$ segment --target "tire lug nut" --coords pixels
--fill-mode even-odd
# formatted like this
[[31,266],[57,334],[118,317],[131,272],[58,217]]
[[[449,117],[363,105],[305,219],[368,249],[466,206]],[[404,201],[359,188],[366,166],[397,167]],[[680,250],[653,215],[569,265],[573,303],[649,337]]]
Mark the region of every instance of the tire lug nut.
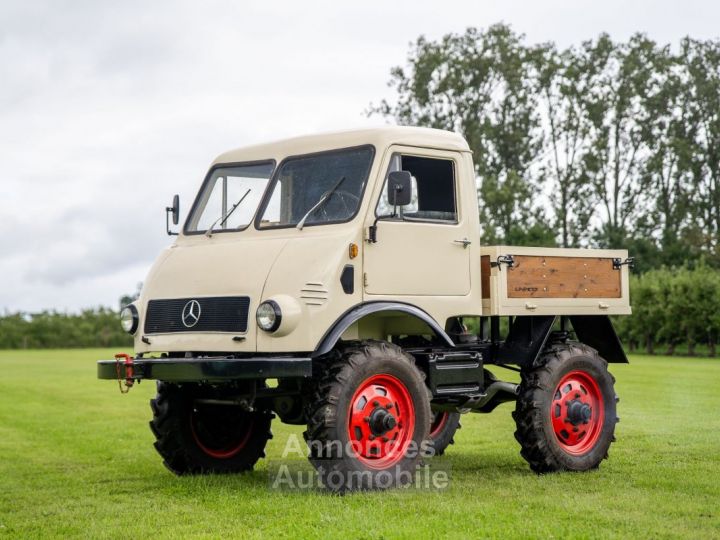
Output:
[[379,402],[376,400],[372,402],[372,404],[374,407],[378,407],[379,406]]
[[364,416],[364,421],[368,423],[370,422],[370,418],[371,417],[367,416],[365,418]]
[[388,410],[393,408],[393,405],[390,403],[389,403],[385,406],[386,410],[387,408]]
[[369,440],[373,441],[376,438],[375,435],[371,435],[373,434],[369,435]]
[[389,441],[388,437],[384,436],[383,436],[381,440],[384,442],[388,442]]

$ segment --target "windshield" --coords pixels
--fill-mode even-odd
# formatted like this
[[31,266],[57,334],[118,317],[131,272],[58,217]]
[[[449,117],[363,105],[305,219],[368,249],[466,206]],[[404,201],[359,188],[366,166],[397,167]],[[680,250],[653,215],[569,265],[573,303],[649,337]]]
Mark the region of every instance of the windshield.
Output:
[[274,162],[267,162],[257,164],[241,165],[229,167],[220,167],[213,169],[194,205],[185,232],[206,232],[214,223],[213,232],[233,231],[242,230],[251,223],[266,188],[274,167]]
[[348,221],[357,214],[370,170],[374,153],[372,146],[361,147],[290,158],[282,163],[271,187],[271,193],[261,213],[259,228],[282,227],[296,226],[304,218],[303,225],[307,226]]

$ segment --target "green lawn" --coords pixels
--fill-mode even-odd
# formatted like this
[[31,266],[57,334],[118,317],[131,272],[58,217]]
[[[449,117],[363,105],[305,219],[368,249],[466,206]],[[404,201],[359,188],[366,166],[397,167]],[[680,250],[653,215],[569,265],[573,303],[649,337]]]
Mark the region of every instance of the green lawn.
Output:
[[[451,487],[443,492],[392,491],[339,497],[322,492],[281,492],[269,490],[265,463],[259,465],[254,473],[237,476],[176,478],[164,469],[152,446],[153,438],[147,426],[153,383],[147,381],[121,397],[114,382],[95,380],[95,358],[110,358],[110,350],[0,352],[0,536],[171,537],[340,537],[344,538],[507,537],[689,537],[720,537],[720,360],[635,356],[630,365],[615,365],[621,421],[609,460],[593,473],[535,476],[519,455],[508,403],[489,415],[467,415],[448,456],[452,469]],[[277,425],[267,454],[277,460],[290,434],[300,434],[301,428]]]

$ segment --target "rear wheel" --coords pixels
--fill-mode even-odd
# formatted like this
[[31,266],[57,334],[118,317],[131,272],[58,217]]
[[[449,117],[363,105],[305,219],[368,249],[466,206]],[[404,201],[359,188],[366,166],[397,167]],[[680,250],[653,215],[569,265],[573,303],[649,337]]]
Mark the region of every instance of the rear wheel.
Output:
[[429,454],[427,438],[431,420],[429,395],[420,370],[416,367],[412,358],[395,345],[378,341],[366,341],[345,346],[338,355],[324,364],[321,376],[314,381],[314,390],[308,411],[308,427],[305,436],[310,452],[310,460],[319,472],[322,481],[329,489],[339,492],[368,489],[382,489],[406,484],[414,480],[415,470],[424,454]]
[[156,398],[151,401],[153,416],[150,426],[156,438],[155,447],[167,468],[176,474],[231,473],[251,470],[256,462],[264,455],[264,448],[268,439],[272,438],[270,427],[272,416],[266,412],[248,412],[237,406],[224,404],[205,404],[197,402],[199,398],[222,398],[222,392],[216,389],[202,389],[196,385],[176,385],[158,381]]
[[435,455],[442,455],[449,445],[454,444],[454,436],[457,430],[461,427],[460,422],[460,413],[454,412],[436,412],[433,416],[429,435]]
[[579,343],[555,344],[545,354],[539,368],[523,371],[519,394],[513,415],[517,428],[515,436],[521,446],[521,455],[526,459],[533,470],[540,473],[564,470],[584,471],[598,467],[601,461],[607,458],[610,445],[614,440],[617,397],[614,390],[614,379],[607,369],[607,363],[591,348]]

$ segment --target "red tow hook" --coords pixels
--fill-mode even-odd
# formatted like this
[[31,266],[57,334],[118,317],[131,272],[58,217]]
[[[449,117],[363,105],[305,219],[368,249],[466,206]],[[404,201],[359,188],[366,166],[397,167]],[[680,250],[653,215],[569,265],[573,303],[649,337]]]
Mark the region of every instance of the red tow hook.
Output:
[[[120,391],[122,394],[126,394],[134,384],[133,371],[133,359],[127,353],[119,353],[114,356],[116,363],[117,378]],[[125,375],[124,388],[121,373],[121,368],[124,364],[125,370]],[[121,359],[125,359],[123,363],[120,362]]]

